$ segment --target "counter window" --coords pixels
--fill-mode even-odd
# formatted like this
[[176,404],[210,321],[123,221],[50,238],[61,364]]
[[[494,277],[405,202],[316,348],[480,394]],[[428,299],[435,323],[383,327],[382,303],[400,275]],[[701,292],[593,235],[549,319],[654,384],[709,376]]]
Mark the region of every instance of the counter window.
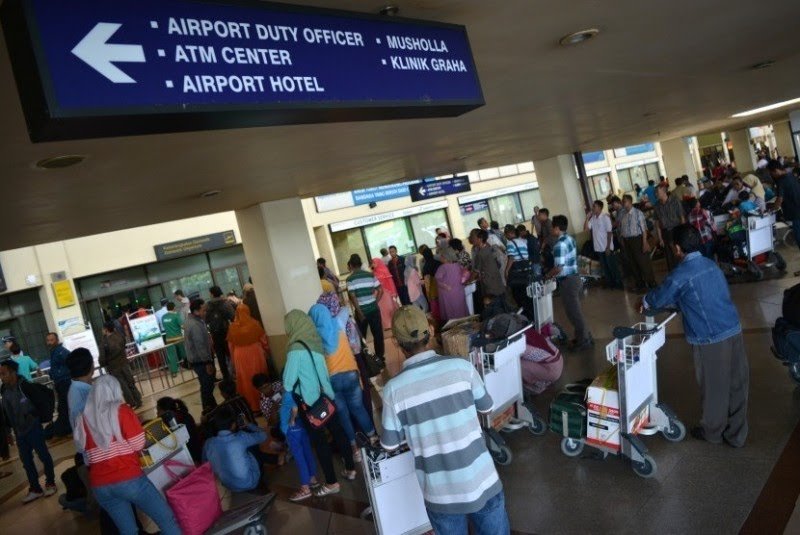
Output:
[[424,213],[410,217],[410,222],[414,235],[416,247],[425,244],[431,247],[435,247],[435,232],[437,228],[441,228],[449,230],[449,226],[445,210],[438,210]]
[[[359,254],[364,262],[367,263],[367,254],[364,240],[362,232],[360,228],[356,228],[343,231],[331,233],[331,237],[339,273],[348,273],[347,263],[352,253]],[[327,262],[331,262],[330,258]]]
[[376,258],[380,257],[380,249],[395,245],[398,250],[398,254],[403,255],[414,252],[416,249],[410,224],[406,218],[400,218],[364,227],[364,231],[366,238],[367,247],[371,258]]

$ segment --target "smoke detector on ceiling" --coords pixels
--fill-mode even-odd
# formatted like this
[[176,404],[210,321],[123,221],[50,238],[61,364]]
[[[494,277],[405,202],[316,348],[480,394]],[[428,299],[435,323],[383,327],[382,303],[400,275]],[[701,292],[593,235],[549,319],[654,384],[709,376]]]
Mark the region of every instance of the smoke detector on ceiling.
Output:
[[600,30],[596,28],[589,28],[574,32],[564,36],[559,41],[560,46],[570,46],[582,43],[596,37],[600,32]]

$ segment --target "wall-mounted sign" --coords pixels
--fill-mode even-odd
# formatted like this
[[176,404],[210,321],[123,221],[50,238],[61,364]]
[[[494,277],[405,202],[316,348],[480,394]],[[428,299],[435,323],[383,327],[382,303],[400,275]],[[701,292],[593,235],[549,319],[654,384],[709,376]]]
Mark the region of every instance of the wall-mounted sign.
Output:
[[404,217],[410,216],[435,210],[446,208],[448,204],[446,200],[414,206],[406,209],[393,211],[334,223],[330,225],[331,232],[337,232],[383,222]]
[[193,0],[71,0],[5,0],[2,7],[3,28],[33,141],[300,123],[460,115],[485,103],[464,26],[247,0],[228,2]]
[[468,215],[480,211],[488,210],[488,201],[482,200],[483,201],[478,201],[467,204],[460,205],[460,210],[462,215]]
[[127,315],[132,337],[136,345],[138,351],[141,353],[164,347],[164,342],[158,322],[157,318],[150,308],[145,314],[136,313]]
[[458,201],[459,205],[469,204],[478,201],[488,199],[500,196],[529,190],[538,189],[538,183],[532,182],[496,189],[489,191],[458,197]]
[[420,183],[419,179],[395,184],[391,184],[355,190],[348,192],[339,193],[315,197],[315,204],[319,213],[361,205],[380,202],[409,196],[409,185]]
[[76,303],[74,291],[73,292],[71,281],[67,280],[62,280],[57,282],[52,282],[52,287],[57,307],[59,309],[72,306]]
[[214,250],[234,245],[236,245],[236,238],[233,230],[221,232],[153,246],[158,261],[166,260]]
[[605,155],[604,151],[594,151],[592,152],[584,152],[583,155],[584,163],[587,164],[596,163],[605,161]]
[[643,144],[635,145],[621,148],[614,149],[614,154],[617,158],[655,152],[655,147],[654,143],[645,143]]
[[408,186],[407,192],[411,197],[412,202],[430,199],[459,193],[463,193],[471,190],[470,183],[468,176],[455,176],[455,177],[437,180],[427,180]]

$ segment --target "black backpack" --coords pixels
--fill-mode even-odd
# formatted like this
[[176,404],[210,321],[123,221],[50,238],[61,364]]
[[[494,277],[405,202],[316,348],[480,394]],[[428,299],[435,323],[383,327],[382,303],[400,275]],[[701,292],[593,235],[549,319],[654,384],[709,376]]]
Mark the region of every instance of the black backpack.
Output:
[[782,306],[782,314],[785,319],[796,328],[800,328],[800,284],[798,284],[786,290],[785,289]]
[[36,414],[42,424],[52,422],[56,403],[54,391],[46,386],[36,383],[25,381],[20,383],[20,388],[22,392],[30,401],[36,410]]
[[212,333],[223,333],[227,330],[229,321],[226,316],[225,311],[221,302],[209,301],[207,309],[205,319],[207,325]]

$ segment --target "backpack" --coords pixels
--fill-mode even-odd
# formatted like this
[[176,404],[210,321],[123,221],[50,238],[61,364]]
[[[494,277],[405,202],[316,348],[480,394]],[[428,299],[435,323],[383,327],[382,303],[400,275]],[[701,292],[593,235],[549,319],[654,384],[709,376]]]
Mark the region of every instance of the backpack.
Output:
[[205,319],[207,325],[212,333],[216,333],[225,332],[228,326],[228,318],[227,318],[223,307],[223,303],[219,302],[209,301],[207,309]]
[[30,400],[36,410],[36,414],[42,424],[53,422],[53,416],[55,409],[56,400],[54,391],[46,386],[36,383],[25,381],[20,384],[20,388],[24,396]]

